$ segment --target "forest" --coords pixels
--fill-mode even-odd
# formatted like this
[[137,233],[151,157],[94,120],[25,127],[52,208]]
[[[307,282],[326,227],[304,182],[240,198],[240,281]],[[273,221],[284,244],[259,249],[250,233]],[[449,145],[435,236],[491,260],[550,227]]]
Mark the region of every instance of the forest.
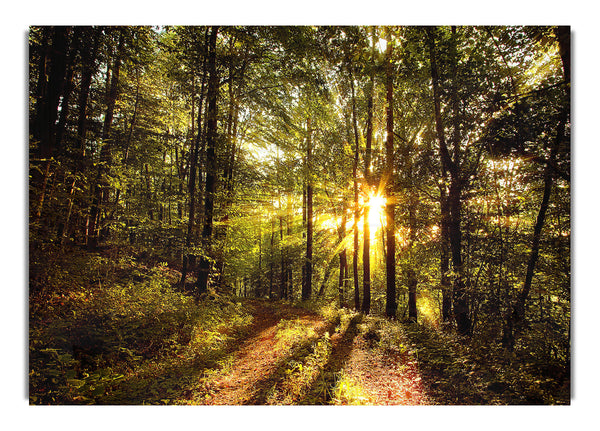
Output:
[[571,399],[571,31],[568,26],[30,26],[28,34],[29,196],[28,384],[30,404],[315,405],[569,405]]

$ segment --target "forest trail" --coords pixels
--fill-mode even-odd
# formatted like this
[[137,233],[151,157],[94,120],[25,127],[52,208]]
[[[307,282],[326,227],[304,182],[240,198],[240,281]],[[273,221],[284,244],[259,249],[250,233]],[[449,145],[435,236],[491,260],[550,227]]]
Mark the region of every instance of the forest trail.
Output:
[[283,352],[277,348],[277,324],[284,319],[297,318],[302,324],[323,332],[326,324],[319,316],[302,309],[289,306],[285,307],[275,308],[262,301],[252,301],[253,317],[253,323],[248,336],[234,355],[234,361],[229,373],[221,376],[212,382],[205,400],[205,404],[222,405],[230,405],[249,404],[264,387],[269,382],[264,378],[273,374],[277,362]]
[[226,367],[207,384],[203,394],[197,394],[194,401],[200,404],[215,405],[257,405],[322,404],[413,405],[428,403],[415,362],[408,353],[382,349],[374,345],[369,332],[363,333],[357,329],[358,319],[353,319],[345,325],[335,325],[314,312],[283,304],[274,305],[261,301],[249,301],[253,316],[253,323],[247,335],[236,348],[230,366]]

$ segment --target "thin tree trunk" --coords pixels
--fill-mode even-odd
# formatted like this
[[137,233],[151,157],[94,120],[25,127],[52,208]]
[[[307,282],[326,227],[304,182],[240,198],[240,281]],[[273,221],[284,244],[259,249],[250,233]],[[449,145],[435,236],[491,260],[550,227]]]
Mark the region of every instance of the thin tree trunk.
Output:
[[[367,187],[367,199],[371,198],[371,175],[370,170],[373,127],[373,99],[375,72],[374,66],[375,44],[375,28],[372,26],[372,30],[371,68],[370,81],[368,89],[367,104],[366,141],[365,158],[364,160],[365,166],[364,174]],[[368,200],[364,206],[363,223],[363,301],[361,311],[365,314],[369,314],[370,310],[371,296],[371,279],[370,256],[370,231],[369,220],[370,208]]]
[[339,307],[345,307],[345,296],[347,289],[348,268],[347,259],[347,252],[345,244],[347,216],[346,214],[347,210],[347,204],[346,199],[344,196],[342,207],[342,214],[339,238],[343,248],[339,254],[339,270],[338,291]]
[[[279,215],[279,220],[280,246],[280,268],[281,272],[280,281],[280,299],[287,299],[287,275],[288,273],[286,263],[286,254],[284,248],[284,242],[283,215]],[[281,199],[279,199],[280,205],[281,209]]]
[[386,71],[386,129],[387,133],[386,148],[386,167],[385,171],[386,205],[385,209],[386,217],[386,314],[387,318],[395,318],[397,309],[396,298],[395,273],[395,256],[396,252],[395,233],[395,203],[393,183],[394,149],[394,127],[393,104],[393,73],[391,60],[392,56],[391,36],[388,32]]
[[440,269],[442,296],[442,319],[444,323],[450,323],[452,319],[452,289],[449,275],[450,265],[449,238],[449,210],[445,184],[440,184],[441,225],[440,232]]
[[307,166],[306,206],[306,242],[305,271],[305,282],[303,283],[302,296],[302,300],[306,300],[310,299],[312,291],[313,255],[313,201],[312,172],[312,167],[311,154],[312,150],[311,133],[311,123],[310,116],[307,120],[307,156],[306,160]]
[[[107,179],[105,178],[112,162],[112,124],[116,102],[118,95],[120,69],[124,46],[124,40],[123,29],[119,29],[119,40],[116,54],[110,75],[110,85],[107,80],[107,87],[106,110],[103,126],[102,139],[102,145],[100,151],[100,162],[98,166],[97,178],[95,183],[92,204],[90,209],[91,235],[87,242],[89,247],[93,249],[97,246],[100,240],[100,205],[106,206],[110,192]],[[105,231],[103,236],[106,238],[109,231]]]
[[[287,293],[286,298],[291,300],[293,297],[293,274],[292,265],[289,258],[286,253],[286,265],[287,273],[286,277],[287,281],[286,291]],[[287,222],[287,236],[290,237],[292,232],[292,226],[291,228],[292,220],[292,199],[291,194],[288,194],[286,224]]]
[[255,293],[256,298],[262,296],[262,219],[259,214],[258,223],[258,249],[259,253],[258,260],[258,272],[257,289]]
[[274,274],[274,247],[275,227],[274,218],[271,221],[271,232],[270,243],[269,274],[269,288],[268,297],[270,300],[273,299]]
[[323,297],[325,290],[327,282],[329,279],[334,266],[332,261],[330,261],[327,266],[322,280],[320,286],[317,296],[319,297]]
[[101,28],[95,28],[91,35],[92,40],[91,49],[84,49],[82,52],[83,67],[78,100],[78,114],[77,139],[80,159],[81,163],[80,168],[83,168],[82,164],[85,156],[85,151],[87,128],[87,108],[92,79],[96,69],[95,65],[97,53],[101,35]]
[[198,295],[207,291],[210,272],[210,257],[212,253],[212,243],[213,221],[215,198],[217,175],[217,171],[216,148],[218,135],[217,126],[217,102],[219,81],[218,78],[216,64],[216,43],[219,26],[213,26],[211,31],[208,48],[208,81],[207,98],[208,102],[206,128],[207,137],[206,160],[205,199],[204,214],[204,225],[202,233],[203,253],[200,262],[196,286]]
[[[409,243],[408,248],[410,255],[410,265],[407,271],[408,297],[408,318],[410,322],[417,322],[417,278],[416,273],[412,265],[416,264],[412,251],[414,244],[416,241],[416,197],[411,189],[409,199],[410,199],[409,208]],[[412,166],[409,167],[409,172],[412,171]]]
[[[196,190],[199,153],[200,144],[202,136],[202,110],[205,84],[207,71],[206,68],[207,62],[205,54],[203,64],[202,77],[198,107],[197,119],[193,118],[194,113],[192,109],[192,129],[194,132],[194,125],[197,120],[197,130],[196,134],[192,133],[194,139],[190,154],[190,160],[188,184],[189,207],[188,214],[188,222],[184,257],[180,284],[184,287],[191,260],[196,259],[191,257],[190,249],[194,235],[194,229],[196,213]],[[195,97],[195,81],[193,77],[192,83],[193,88],[192,101]],[[207,33],[205,33],[205,46],[208,41]]]
[[350,79],[352,98],[352,119],[355,144],[354,150],[353,173],[354,211],[353,236],[353,259],[352,264],[354,288],[354,307],[357,312],[360,308],[360,290],[358,274],[359,231],[358,230],[359,215],[358,186],[358,180],[359,144],[355,95],[353,74],[350,74]]

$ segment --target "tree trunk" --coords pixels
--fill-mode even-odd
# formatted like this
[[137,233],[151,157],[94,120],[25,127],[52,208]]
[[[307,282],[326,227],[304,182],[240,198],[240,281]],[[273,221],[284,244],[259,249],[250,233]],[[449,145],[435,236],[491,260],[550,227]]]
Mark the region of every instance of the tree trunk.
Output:
[[62,100],[60,104],[60,117],[57,126],[55,142],[57,150],[60,150],[70,110],[70,101],[73,85],[73,75],[75,59],[80,47],[80,42],[82,31],[82,27],[75,27],[71,40],[71,44],[66,62],[66,74],[64,82],[64,87]]
[[256,297],[262,297],[262,219],[259,214],[258,223],[258,250],[259,254],[258,259],[258,271],[257,288],[255,292]]
[[353,174],[354,209],[353,238],[353,259],[352,263],[354,290],[354,307],[357,312],[360,308],[360,290],[358,272],[359,233],[358,228],[359,217],[358,182],[359,142],[357,120],[354,81],[352,74],[350,74],[350,79],[352,98],[352,120],[355,144],[354,149]]
[[[60,26],[55,26],[52,36],[52,44],[49,52],[47,69],[47,84],[41,87],[47,89],[40,101],[37,119],[38,120],[39,142],[38,153],[39,157],[44,159],[52,157],[55,151],[56,142],[55,138],[56,124],[61,97],[63,94],[67,64],[67,54],[68,36],[70,31],[68,27]],[[45,75],[42,79],[46,79]]]
[[[371,52],[371,66],[370,81],[368,89],[367,102],[366,144],[365,157],[364,161],[365,165],[364,175],[367,189],[367,199],[371,198],[371,175],[370,170],[372,143],[373,127],[373,100],[375,72],[374,64],[375,48],[375,27],[371,28],[371,41],[372,45]],[[370,310],[371,296],[371,279],[370,256],[370,230],[369,221],[370,209],[369,202],[367,201],[364,207],[363,222],[363,301],[361,311],[365,314],[369,314]]]
[[[87,128],[87,108],[92,79],[96,69],[96,60],[97,52],[101,36],[101,29],[96,27],[90,35],[92,40],[91,45],[91,49],[82,49],[82,60],[83,66],[78,99],[78,111],[77,138],[80,160],[82,164],[86,153],[85,152]],[[84,167],[80,165],[81,170]]]
[[313,199],[312,174],[312,167],[311,154],[312,150],[311,133],[311,123],[310,116],[307,120],[307,175],[306,198],[306,241],[305,274],[305,282],[303,283],[302,296],[302,300],[306,300],[310,299],[312,290],[313,256]]
[[[281,272],[280,281],[280,299],[287,299],[287,286],[288,282],[287,277],[288,273],[286,261],[286,255],[284,247],[284,242],[283,215],[279,215],[280,245],[280,268]],[[281,199],[280,201],[280,209],[281,207]]]
[[460,157],[459,142],[458,114],[457,109],[458,104],[457,87],[457,60],[455,30],[453,26],[453,44],[450,51],[452,74],[451,103],[454,117],[454,131],[453,135],[454,155],[454,160],[452,160],[446,143],[444,129],[441,116],[441,99],[435,49],[435,41],[431,29],[428,29],[428,37],[434,104],[435,124],[443,170],[450,173],[450,187],[448,199],[449,218],[448,229],[454,276],[453,283],[453,310],[458,332],[462,335],[470,335],[471,325],[468,309],[468,297],[463,278],[463,265],[461,243],[461,204],[462,182],[460,169],[458,161]]
[[[206,76],[207,56],[205,55],[203,60],[202,75],[198,108],[197,120],[193,116],[194,113],[192,108],[192,129],[194,132],[194,124],[197,121],[197,129],[196,134],[192,133],[194,139],[190,154],[190,160],[188,184],[189,201],[188,222],[184,257],[180,284],[184,287],[189,267],[190,257],[191,253],[190,249],[194,235],[194,229],[196,213],[196,190],[200,143],[202,138],[202,111]],[[207,33],[205,33],[205,46],[208,42]],[[193,77],[193,93],[195,93],[195,81]],[[192,102],[196,95],[192,94]],[[194,108],[194,103],[191,107]]]
[[461,220],[461,194],[462,188],[455,179],[452,179],[449,195],[450,217],[449,231],[450,245],[452,257],[452,265],[454,273],[453,292],[453,306],[454,316],[459,334],[464,335],[469,335],[471,328],[468,305],[468,297],[464,280],[464,273],[461,241],[462,243]]
[[[120,72],[124,49],[125,38],[123,29],[119,29],[119,38],[116,56],[111,81],[106,113],[104,121],[102,138],[103,144],[100,155],[101,163],[100,168],[104,171],[104,175],[108,175],[111,169],[113,158],[113,147],[114,147],[112,126],[117,99],[119,95],[119,84]],[[108,208],[111,190],[111,188],[108,183],[108,179],[101,177],[102,187],[102,204],[105,209]],[[110,234],[110,219],[101,232],[101,240],[107,240]]]
[[202,234],[203,254],[200,259],[200,262],[196,286],[198,296],[207,291],[210,272],[210,259],[212,252],[212,241],[213,221],[217,174],[216,156],[217,134],[217,102],[219,81],[218,78],[216,64],[216,43],[219,26],[213,26],[210,35],[208,49],[208,78],[207,98],[208,102],[206,128],[206,171],[205,190],[204,223]]
[[38,86],[40,90],[40,97],[38,101],[36,120],[34,131],[33,140],[38,142],[38,157],[44,162],[43,175],[34,170],[32,176],[32,185],[39,187],[37,210],[35,214],[37,218],[41,217],[45,199],[48,180],[52,174],[51,169],[52,159],[56,151],[56,123],[60,101],[64,88],[69,27],[58,26],[53,28],[51,48],[45,52],[44,73],[40,72],[40,81]]
[[[409,246],[408,246],[410,257],[410,266],[407,272],[408,296],[408,321],[417,323],[417,277],[413,265],[417,265],[413,253],[413,248],[416,241],[416,206],[417,204],[416,197],[412,189],[409,194],[410,203],[409,204]],[[410,166],[408,171],[412,171],[412,166]]]
[[395,273],[395,257],[396,253],[395,230],[395,209],[393,181],[394,149],[394,127],[393,104],[393,73],[391,60],[392,56],[391,36],[388,32],[386,71],[386,132],[387,130],[386,151],[385,186],[386,190],[386,205],[385,209],[386,217],[386,314],[387,318],[395,318],[397,309],[396,298]]
[[269,289],[268,298],[273,299],[274,274],[274,247],[275,227],[275,223],[273,218],[271,221],[271,226],[270,249],[270,254],[269,263],[270,267],[269,272]]
[[[114,59],[114,63],[107,78],[107,87],[106,108],[102,134],[102,145],[100,149],[100,162],[98,166],[97,178],[93,186],[93,193],[92,204],[90,210],[90,236],[87,241],[88,246],[91,250],[96,248],[101,238],[99,229],[101,216],[100,207],[102,205],[106,206],[109,196],[109,188],[106,176],[112,161],[112,124],[116,102],[118,95],[118,90],[120,69],[124,46],[124,40],[123,29],[119,29],[119,40],[116,55]],[[108,231],[104,231],[104,238],[108,235]]]
[[343,199],[341,223],[339,233],[340,243],[344,246],[339,254],[339,270],[338,291],[339,307],[345,307],[345,296],[347,289],[348,268],[347,259],[347,253],[345,243],[347,216],[346,214],[347,208],[346,198]]
[[449,275],[450,267],[449,236],[449,207],[446,192],[446,185],[441,183],[440,188],[441,225],[440,228],[440,269],[442,296],[442,321],[448,325],[452,319],[452,292],[451,283]]

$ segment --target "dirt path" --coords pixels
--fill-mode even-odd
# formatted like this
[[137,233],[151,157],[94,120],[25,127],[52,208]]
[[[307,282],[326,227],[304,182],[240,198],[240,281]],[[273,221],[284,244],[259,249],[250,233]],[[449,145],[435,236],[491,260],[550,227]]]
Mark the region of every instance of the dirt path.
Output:
[[[343,332],[335,332],[335,327],[317,314],[295,307],[258,301],[251,301],[254,319],[248,335],[235,351],[231,364],[210,382],[206,392],[197,402],[203,404],[218,405],[279,404],[345,404],[354,403],[374,405],[399,404],[413,405],[427,403],[416,364],[408,355],[385,351],[371,346],[369,341],[352,325]],[[336,386],[341,378],[358,388],[359,395],[350,399],[346,395],[336,398]],[[288,340],[294,332],[299,334],[293,342]],[[323,344],[328,344],[329,350],[317,349]],[[310,392],[317,395],[309,399]],[[327,388],[319,390],[319,384]]]
[[[343,370],[345,379],[352,382],[361,388],[362,403],[372,405],[413,405],[430,404],[422,384],[422,379],[418,370],[417,363],[409,355],[375,349],[369,346],[369,341],[362,336],[358,336],[353,341],[351,352]],[[344,404],[345,399],[336,400],[336,403]]]
[[276,371],[276,365],[285,354],[284,349],[277,347],[276,333],[278,323],[284,319],[297,319],[308,327],[322,331],[327,323],[317,315],[306,310],[282,305],[274,306],[261,301],[251,301],[254,319],[247,339],[241,345],[235,354],[234,361],[229,373],[222,376],[212,382],[208,396],[204,399],[204,404],[219,405],[227,405],[254,404],[252,401],[268,382],[268,378]]

